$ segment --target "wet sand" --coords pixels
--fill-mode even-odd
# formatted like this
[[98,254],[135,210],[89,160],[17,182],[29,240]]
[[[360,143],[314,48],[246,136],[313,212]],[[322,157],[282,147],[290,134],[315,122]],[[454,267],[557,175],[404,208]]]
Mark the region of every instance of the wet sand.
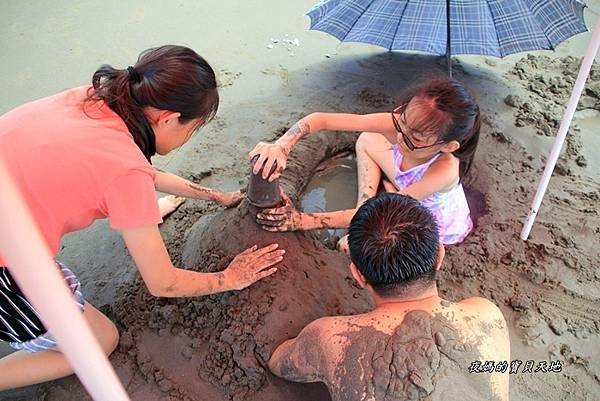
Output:
[[[455,75],[475,92],[486,117],[473,174],[466,186],[478,225],[463,245],[450,247],[438,283],[443,296],[453,300],[479,295],[490,299],[500,306],[509,324],[513,360],[561,360],[562,372],[511,375],[511,400],[594,400],[600,392],[599,262],[600,218],[598,214],[600,165],[595,154],[600,108],[600,69],[596,65],[563,153],[528,243],[518,238],[554,135],[578,63],[573,58],[582,54],[590,34],[581,35],[560,46],[557,51],[512,56],[503,60],[461,56]],[[12,23],[0,27],[2,45],[9,57],[0,69],[0,81],[5,90],[0,100],[0,113],[24,101],[88,82],[92,71],[107,60],[126,67],[141,49],[167,42],[183,42],[195,48],[216,66],[222,86],[222,103],[217,119],[175,154],[155,159],[155,165],[220,189],[232,190],[247,184],[247,153],[258,140],[271,140],[305,114],[315,111],[377,112],[391,110],[396,93],[417,77],[445,71],[436,57],[387,52],[366,45],[344,44],[318,32],[305,32],[309,22],[301,14],[313,4],[309,0],[291,4],[267,1],[259,14],[255,4],[179,2],[168,10],[139,4],[104,4],[121,10],[118,16],[94,23],[104,10],[56,3],[49,9],[14,2],[1,7]],[[256,343],[254,323],[263,321],[271,327],[280,315],[291,316],[296,331],[304,321],[332,309],[279,308],[269,297],[270,292],[293,293],[299,289],[313,302],[319,295],[321,280],[290,282],[280,277],[239,293],[176,301],[152,299],[145,290],[119,236],[101,222],[82,232],[66,236],[59,258],[79,274],[86,298],[117,321],[122,335],[118,353],[110,358],[133,400],[201,400],[251,397],[242,391],[249,388],[254,399],[287,399],[312,393],[314,399],[327,399],[323,387],[286,384],[256,368],[255,359],[245,359],[248,351],[231,345]],[[199,201],[188,201],[164,223],[161,230],[175,263],[181,263],[195,223],[221,208]],[[88,400],[75,377],[41,386],[0,394],[0,400]],[[347,259],[314,243],[336,272],[332,277],[343,277]],[[204,269],[218,269],[233,246],[222,238],[223,254],[204,254]],[[248,330],[231,310],[257,306]],[[600,13],[600,1],[590,1],[585,17],[590,28]],[[343,292],[353,302],[364,295],[343,280]],[[300,46],[283,46],[284,38],[299,38]],[[335,178],[327,178],[328,186],[335,188]]]

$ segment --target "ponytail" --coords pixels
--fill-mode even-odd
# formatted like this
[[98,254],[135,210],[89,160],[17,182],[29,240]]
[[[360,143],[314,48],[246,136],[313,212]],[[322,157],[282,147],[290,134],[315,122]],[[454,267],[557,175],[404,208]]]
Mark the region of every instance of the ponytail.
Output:
[[464,141],[460,143],[460,148],[453,152],[454,156],[458,158],[460,163],[459,166],[459,180],[462,182],[464,178],[468,173],[470,171],[479,140],[481,124],[481,120],[479,107],[477,106],[473,125],[468,135],[466,136]]
[[135,70],[132,66],[127,69],[118,70],[109,65],[102,65],[94,74],[92,78],[92,87],[93,93],[90,97],[103,100],[107,105],[112,110],[123,119],[136,144],[148,160],[155,154],[155,134],[143,111],[142,107],[132,94],[132,85],[139,85],[143,82],[143,78],[138,74],[133,73],[130,69]]
[[191,49],[183,46],[167,45],[143,51],[135,65],[122,70],[116,69],[109,65],[102,65],[93,75],[88,101],[102,101],[124,121],[136,144],[149,161],[156,151],[155,133],[144,112],[144,108],[151,107],[161,110],[180,112],[179,122],[184,123],[194,119],[200,119],[205,124],[214,117],[218,109],[219,99],[215,74],[208,62]]

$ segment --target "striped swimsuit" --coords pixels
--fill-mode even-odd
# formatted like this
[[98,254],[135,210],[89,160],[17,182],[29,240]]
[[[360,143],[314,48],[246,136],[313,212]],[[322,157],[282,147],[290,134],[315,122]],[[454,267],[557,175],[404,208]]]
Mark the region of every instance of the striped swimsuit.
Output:
[[[30,352],[35,352],[56,347],[56,342],[42,323],[38,313],[25,297],[6,267],[0,267],[0,340],[8,342],[10,346],[18,350],[24,350]],[[83,311],[84,301],[80,288],[80,283],[70,269],[58,262],[58,264],[65,281],[73,294],[76,303]]]

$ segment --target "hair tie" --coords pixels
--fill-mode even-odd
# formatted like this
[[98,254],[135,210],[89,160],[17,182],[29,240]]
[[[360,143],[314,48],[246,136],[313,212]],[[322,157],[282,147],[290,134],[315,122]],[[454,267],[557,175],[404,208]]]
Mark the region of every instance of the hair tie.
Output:
[[127,69],[129,76],[129,81],[134,83],[138,83],[142,81],[142,77],[139,73],[134,67],[130,66],[128,66]]

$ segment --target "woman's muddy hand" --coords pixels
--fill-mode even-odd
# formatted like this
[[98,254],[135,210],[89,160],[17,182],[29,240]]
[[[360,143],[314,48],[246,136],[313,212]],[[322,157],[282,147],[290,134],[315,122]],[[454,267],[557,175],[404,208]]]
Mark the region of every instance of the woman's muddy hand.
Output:
[[259,249],[256,245],[242,252],[235,257],[229,265],[227,269],[223,271],[224,276],[227,283],[227,287],[233,290],[241,290],[251,285],[257,281],[276,272],[278,268],[270,267],[283,260],[284,250],[278,250],[278,244],[273,244]]
[[288,196],[281,190],[281,197],[284,203],[284,206],[276,208],[265,209],[258,213],[256,220],[259,225],[265,230],[273,232],[294,231],[298,230],[302,228],[301,222],[302,218],[302,213],[297,210]]
[[[253,169],[253,174],[258,174],[262,170],[262,178],[272,181],[279,177],[286,166],[289,151],[284,148],[284,146],[276,143],[271,143],[259,142],[249,154],[249,158],[250,160],[256,156],[258,156],[258,158],[254,164]],[[278,163],[274,172],[269,176],[270,171],[275,163]]]
[[219,203],[227,208],[235,207],[244,199],[245,195],[242,191],[235,191],[233,192],[229,192],[221,193],[218,198],[218,203]]

